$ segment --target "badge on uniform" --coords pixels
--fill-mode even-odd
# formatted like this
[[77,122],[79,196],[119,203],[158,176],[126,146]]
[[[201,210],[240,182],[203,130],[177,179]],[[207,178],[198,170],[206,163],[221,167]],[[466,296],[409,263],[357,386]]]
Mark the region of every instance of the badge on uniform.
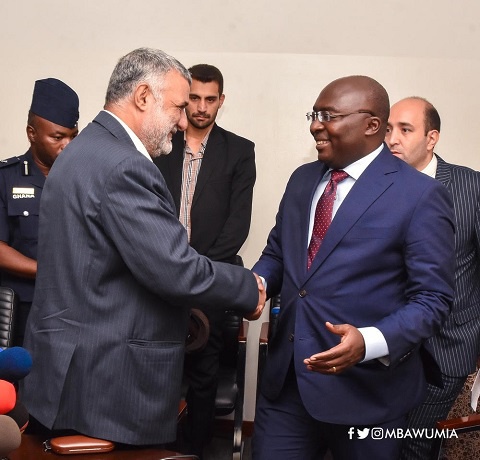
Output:
[[15,199],[31,198],[35,198],[35,189],[32,187],[13,187],[12,192],[12,198]]

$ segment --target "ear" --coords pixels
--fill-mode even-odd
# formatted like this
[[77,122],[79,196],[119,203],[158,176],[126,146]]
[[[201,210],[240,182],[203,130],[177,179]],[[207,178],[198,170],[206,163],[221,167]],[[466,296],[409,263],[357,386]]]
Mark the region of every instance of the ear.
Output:
[[30,143],[34,143],[35,142],[36,132],[34,127],[30,125],[27,125],[26,129],[27,137]]
[[134,94],[134,102],[137,108],[142,111],[145,111],[151,102],[155,100],[153,94],[149,85],[145,83],[142,83],[135,89]]
[[435,146],[439,139],[440,133],[436,130],[430,130],[432,131],[428,131],[426,136],[427,138],[427,147],[428,151],[433,151]]
[[365,133],[366,136],[371,136],[376,135],[379,131],[382,125],[381,119],[375,116],[371,116],[370,118],[369,116],[367,127]]
[[225,99],[225,95],[223,94],[222,94],[219,99],[219,108],[221,108],[223,104]]

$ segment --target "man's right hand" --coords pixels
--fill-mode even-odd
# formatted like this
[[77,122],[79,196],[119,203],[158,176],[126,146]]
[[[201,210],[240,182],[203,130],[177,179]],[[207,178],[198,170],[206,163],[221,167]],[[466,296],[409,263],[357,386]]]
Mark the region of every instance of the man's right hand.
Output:
[[255,310],[251,313],[243,316],[250,321],[257,320],[261,315],[265,306],[266,300],[266,291],[262,281],[259,276],[255,273],[253,273],[256,279],[259,293],[259,297],[258,304]]

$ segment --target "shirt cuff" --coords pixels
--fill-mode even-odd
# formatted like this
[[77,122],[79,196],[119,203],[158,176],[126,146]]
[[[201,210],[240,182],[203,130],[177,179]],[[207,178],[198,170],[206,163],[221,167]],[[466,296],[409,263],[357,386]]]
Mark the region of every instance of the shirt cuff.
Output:
[[365,357],[361,362],[369,361],[374,359],[378,359],[383,364],[387,366],[390,364],[388,346],[386,342],[385,338],[379,329],[375,327],[367,327],[358,329],[364,338],[365,348]]

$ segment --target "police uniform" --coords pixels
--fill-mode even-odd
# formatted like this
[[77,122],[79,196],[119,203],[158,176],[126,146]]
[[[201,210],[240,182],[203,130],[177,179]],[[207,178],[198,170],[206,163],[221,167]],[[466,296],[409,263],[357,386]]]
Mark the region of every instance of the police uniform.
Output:
[[[37,254],[38,224],[41,193],[46,179],[33,161],[31,153],[28,152],[24,155],[0,161],[0,240],[6,242],[9,246],[28,257],[36,260]],[[2,270],[1,274],[1,285],[11,287],[17,294],[21,302],[31,303],[33,299],[34,280],[16,276]]]
[[[42,192],[46,178],[37,166],[30,150],[25,155],[4,160],[0,160],[0,240],[26,257],[36,260],[37,251],[40,201]],[[55,124],[71,129],[77,125],[79,114],[78,110],[79,102],[78,95],[67,85],[54,77],[35,81],[30,112]],[[33,299],[35,280],[15,275],[5,270],[0,270],[0,285],[12,288],[18,296],[20,301],[19,309],[15,312],[16,318],[16,330],[14,334],[14,345],[22,345],[26,321]]]

